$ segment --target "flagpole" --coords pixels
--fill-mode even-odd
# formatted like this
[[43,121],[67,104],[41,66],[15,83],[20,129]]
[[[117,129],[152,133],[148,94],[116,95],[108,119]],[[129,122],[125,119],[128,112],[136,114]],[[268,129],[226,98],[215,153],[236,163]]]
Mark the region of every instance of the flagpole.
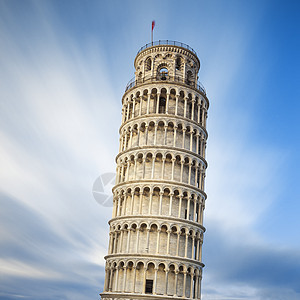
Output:
[[152,24],[151,37],[151,43],[153,46],[153,31],[155,26],[155,22],[153,19]]
[[153,46],[153,28],[151,31],[151,42]]

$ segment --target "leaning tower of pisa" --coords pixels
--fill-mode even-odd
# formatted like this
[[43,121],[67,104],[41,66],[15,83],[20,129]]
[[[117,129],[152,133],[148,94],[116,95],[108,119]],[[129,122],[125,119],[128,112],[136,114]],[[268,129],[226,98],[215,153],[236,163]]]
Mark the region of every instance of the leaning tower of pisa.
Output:
[[207,166],[205,152],[207,136],[206,121],[209,102],[204,88],[198,80],[198,72],[200,68],[200,62],[194,50],[185,44],[172,41],[158,41],[144,46],[138,52],[134,61],[135,76],[128,84],[122,99],[122,123],[120,129],[120,149],[116,158],[117,168],[117,177],[113,192],[114,201],[112,218],[109,222],[110,228],[110,237],[108,254],[106,258],[104,291],[101,295],[103,299],[171,299],[175,298],[186,299],[201,299],[202,260],[203,226],[203,214],[206,197],[204,190],[205,173]]

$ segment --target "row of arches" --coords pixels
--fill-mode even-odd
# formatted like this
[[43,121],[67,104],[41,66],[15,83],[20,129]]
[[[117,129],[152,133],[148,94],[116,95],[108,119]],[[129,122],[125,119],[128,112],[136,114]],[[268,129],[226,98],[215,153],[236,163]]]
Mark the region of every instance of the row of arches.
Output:
[[135,124],[124,127],[121,132],[119,152],[129,150],[127,149],[144,146],[166,146],[185,149],[203,157],[205,156],[206,142],[207,135],[198,128],[193,129],[193,126],[185,126],[185,124],[178,122],[158,120],[158,121],[152,120],[154,121],[143,121],[139,124]]
[[[158,71],[162,64],[161,61],[168,61],[169,63],[170,64],[163,63],[167,66],[173,63],[174,67],[171,68],[174,73],[176,72],[173,71],[180,71],[176,74],[182,74],[182,73],[185,69],[185,64],[187,64],[191,67],[191,61],[190,59],[179,54],[174,54],[169,52],[167,53],[161,54],[161,53],[150,55],[140,60],[138,64],[137,70],[141,72],[143,76],[148,75],[149,75],[149,70],[151,74],[153,74],[155,69],[155,66]],[[195,70],[197,73],[197,68]]]
[[104,287],[104,292],[111,292],[147,294],[189,298],[194,299],[200,299],[201,291],[202,268],[198,266],[192,265],[177,264],[173,262],[149,261],[130,259],[126,261],[122,259],[118,261],[111,260],[107,261],[105,271],[106,273]]
[[134,154],[129,152],[117,158],[117,173],[116,184],[122,183],[130,181],[151,179],[158,180],[174,181],[185,184],[191,185],[202,190],[204,190],[206,164],[201,159],[191,157],[187,154],[182,156],[178,153],[174,153],[167,151],[159,151],[155,152],[144,150],[145,151],[140,150]]
[[166,223],[159,224],[158,222],[146,222],[144,221],[139,223],[135,221],[131,223],[125,222],[122,224],[112,223],[110,230],[109,254],[118,254],[122,253],[131,254],[146,254],[167,255],[186,258],[194,260],[201,261],[203,237],[203,230],[199,228],[189,228],[185,225],[180,226],[175,224],[171,225]]
[[190,53],[185,53],[185,54],[174,52],[174,47],[171,51],[160,53],[153,52],[142,56],[138,58],[138,62],[136,65],[136,79],[141,80],[148,77],[157,77],[163,73],[167,73],[171,78],[181,78],[180,82],[185,82],[186,84],[194,86],[197,80],[197,74],[200,67],[199,62],[196,57],[190,57]]
[[206,126],[208,103],[205,98],[196,93],[188,93],[181,90],[180,91],[176,88],[154,88],[150,90],[147,89],[141,90],[126,96],[128,97],[123,98],[122,119],[122,123],[139,116],[153,114],[163,114],[179,116],[185,118],[187,118],[199,124],[205,128]]
[[113,218],[125,216],[137,216],[141,215],[146,216],[167,216],[192,221],[202,225],[203,223],[203,212],[205,208],[205,201],[202,195],[198,195],[195,193],[182,192],[176,188],[174,191],[167,187],[163,188],[159,186],[145,187],[137,187],[126,189],[126,191],[122,189],[118,190],[114,190],[113,204]]

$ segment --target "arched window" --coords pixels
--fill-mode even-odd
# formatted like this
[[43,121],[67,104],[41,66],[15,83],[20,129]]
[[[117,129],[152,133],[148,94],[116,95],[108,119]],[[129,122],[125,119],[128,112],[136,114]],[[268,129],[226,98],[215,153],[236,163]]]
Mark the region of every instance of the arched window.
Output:
[[182,61],[181,57],[177,57],[176,62],[176,68],[177,70],[181,70],[182,62]]
[[141,71],[138,75],[138,81],[142,81],[142,73]]
[[152,66],[152,61],[150,57],[148,57],[145,62],[145,69],[146,71],[150,71]]
[[168,69],[165,67],[161,68],[159,71],[160,79],[162,80],[166,80],[168,76]]
[[166,107],[166,99],[164,97],[160,97],[159,100],[159,113],[165,113]]
[[193,85],[193,73],[189,70],[187,73],[186,82],[188,85]]

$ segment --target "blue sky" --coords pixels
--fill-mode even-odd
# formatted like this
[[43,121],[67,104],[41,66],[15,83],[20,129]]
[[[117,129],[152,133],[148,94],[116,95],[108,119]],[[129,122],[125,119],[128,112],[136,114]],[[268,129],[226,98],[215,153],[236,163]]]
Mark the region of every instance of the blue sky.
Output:
[[100,206],[92,196],[92,186],[98,176],[115,170],[114,158],[118,150],[118,130],[121,120],[121,98],[126,84],[134,75],[133,61],[139,48],[150,41],[151,20],[156,20],[154,39],[169,39],[187,43],[196,51],[201,61],[200,79],[206,88],[210,103],[208,125],[209,137],[207,150],[208,168],[206,186],[208,196],[204,221],[207,228],[203,251],[205,267],[202,288],[203,300],[247,299],[256,300],[300,300],[300,246],[299,157],[300,35],[299,1],[92,1],[6,1],[0,0],[0,267],[0,299],[98,299],[104,282],[104,256],[107,252],[108,224],[112,208]]

